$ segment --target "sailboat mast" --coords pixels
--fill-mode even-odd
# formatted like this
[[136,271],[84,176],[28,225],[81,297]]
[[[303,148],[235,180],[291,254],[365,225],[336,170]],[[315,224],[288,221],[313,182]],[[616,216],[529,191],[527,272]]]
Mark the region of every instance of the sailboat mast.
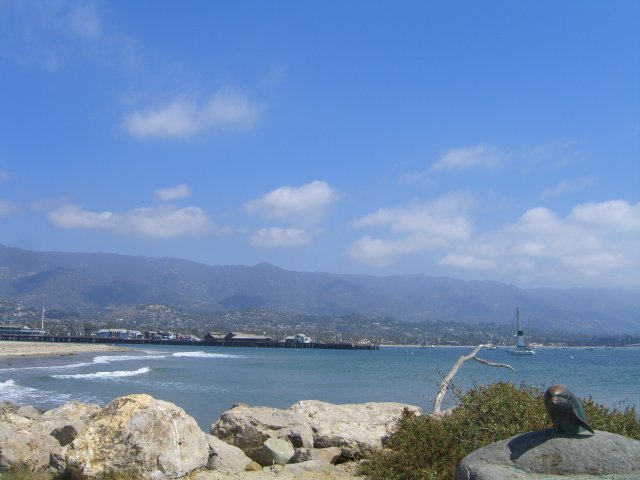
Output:
[[517,336],[516,347],[519,348],[525,348],[526,346],[524,338],[524,333],[521,329],[519,325],[519,312],[517,308],[516,310],[517,332]]
[[42,309],[41,324],[41,330],[44,331],[44,324],[45,310],[44,305]]

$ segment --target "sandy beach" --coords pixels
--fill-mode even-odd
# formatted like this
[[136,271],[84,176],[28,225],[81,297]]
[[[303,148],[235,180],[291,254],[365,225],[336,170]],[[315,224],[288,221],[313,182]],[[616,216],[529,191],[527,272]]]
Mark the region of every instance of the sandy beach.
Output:
[[101,352],[128,351],[130,348],[119,346],[96,344],[55,343],[43,342],[0,341],[0,358],[9,357],[42,356],[59,356],[90,352]]

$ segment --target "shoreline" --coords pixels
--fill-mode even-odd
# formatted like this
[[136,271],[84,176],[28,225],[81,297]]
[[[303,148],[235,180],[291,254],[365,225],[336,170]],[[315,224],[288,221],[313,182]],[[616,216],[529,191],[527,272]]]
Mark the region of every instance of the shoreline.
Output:
[[52,343],[44,342],[0,341],[0,359],[4,358],[52,356],[64,356],[73,355],[81,353],[106,352],[122,352],[131,351],[132,349],[128,347],[99,344]]

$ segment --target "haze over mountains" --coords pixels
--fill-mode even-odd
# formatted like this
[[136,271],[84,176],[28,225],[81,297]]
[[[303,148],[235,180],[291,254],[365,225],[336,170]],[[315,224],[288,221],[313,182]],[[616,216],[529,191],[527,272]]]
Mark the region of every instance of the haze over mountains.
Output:
[[105,312],[130,305],[156,303],[174,306],[185,310],[205,312],[254,308],[324,315],[343,315],[353,313],[391,317],[410,322],[437,320],[471,323],[489,322],[511,324],[517,305],[524,319],[529,318],[536,328],[579,333],[640,333],[640,291],[633,289],[526,289],[490,281],[467,281],[423,275],[404,275],[383,277],[288,271],[265,263],[252,266],[211,266],[179,259],[138,257],[99,253],[34,252],[0,245],[0,298],[38,307],[43,306],[85,313]]

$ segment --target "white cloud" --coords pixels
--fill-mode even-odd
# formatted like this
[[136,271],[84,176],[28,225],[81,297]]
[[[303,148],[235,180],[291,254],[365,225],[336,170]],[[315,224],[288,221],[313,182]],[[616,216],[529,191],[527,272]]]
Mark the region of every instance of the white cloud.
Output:
[[182,208],[171,206],[149,207],[139,208],[126,213],[102,212],[87,211],[76,205],[65,205],[50,212],[48,216],[53,225],[61,228],[72,229],[104,230],[125,235],[131,235],[140,237],[167,238],[208,233],[212,230],[212,224],[204,212],[199,208],[194,206]]
[[366,265],[383,267],[391,265],[398,256],[413,254],[431,248],[436,247],[438,242],[430,239],[421,235],[410,235],[405,237],[394,239],[384,239],[374,238],[368,235],[361,238],[349,247],[348,254],[354,259],[360,263]]
[[598,228],[603,230],[608,234],[614,234],[612,235],[634,232],[640,234],[640,203],[633,205],[623,200],[613,200],[611,201],[596,203],[589,203],[576,206],[572,211],[569,217],[569,221],[577,225],[593,228]]
[[383,266],[392,264],[396,257],[428,250],[443,248],[452,242],[468,239],[472,232],[471,222],[464,212],[471,206],[472,198],[465,195],[448,195],[427,203],[415,203],[405,206],[382,209],[356,220],[353,224],[357,228],[380,227],[388,228],[393,237],[389,238],[374,238],[368,235],[361,238],[349,248],[348,253],[360,263]]
[[199,105],[194,100],[182,97],[176,99],[168,105],[143,112],[136,111],[126,115],[123,124],[124,129],[131,135],[138,138],[164,137],[169,138],[186,138],[207,130],[223,129],[240,130],[251,129],[260,116],[262,108],[258,105],[250,101],[246,95],[224,91],[216,93],[208,102]]
[[293,247],[304,246],[310,244],[313,238],[304,230],[295,228],[285,228],[271,227],[267,228],[261,229],[253,234],[250,240],[250,243],[255,246],[264,247]]
[[317,180],[299,187],[284,186],[270,192],[258,199],[245,203],[245,210],[251,214],[257,214],[267,218],[280,218],[307,224],[319,221],[324,214],[327,207],[338,199],[338,194],[326,182]]
[[190,197],[192,193],[190,187],[184,184],[182,184],[175,187],[154,190],[154,195],[158,200],[163,202],[170,201],[181,198]]
[[66,205],[50,212],[48,216],[50,221],[57,227],[69,229],[108,229],[113,227],[114,223],[113,218],[114,214],[111,212],[94,212],[83,210],[80,206],[74,205]]
[[489,169],[495,168],[504,157],[499,151],[498,147],[494,146],[476,145],[478,146],[450,150],[441,158],[430,166],[429,171],[434,172],[445,170],[461,170],[476,167],[480,167]]
[[460,213],[470,207],[471,197],[464,195],[449,195],[437,199],[429,203],[415,203],[409,206],[380,209],[355,221],[354,226],[358,227],[383,226],[388,225],[392,233],[420,232],[436,237],[453,238],[466,238],[470,235],[471,227],[469,219]]
[[595,181],[590,177],[584,177],[572,180],[564,180],[552,187],[545,188],[539,195],[544,199],[559,196],[572,192],[585,189],[595,185]]
[[470,242],[451,247],[454,253],[472,255],[488,262],[495,262],[495,273],[515,274],[525,264],[530,281],[549,284],[564,283],[574,284],[627,285],[640,283],[640,203],[632,204],[623,200],[614,200],[605,202],[576,205],[567,216],[563,217],[546,208],[539,207],[528,210],[516,221],[499,230],[472,238]]
[[[600,279],[605,284],[637,284],[640,280],[640,203],[632,204],[622,199],[603,202],[578,205],[564,218],[545,208],[535,208],[527,211],[514,223],[495,233],[477,239],[477,249],[484,249],[487,255],[500,262],[502,270],[509,270],[508,266],[519,261],[533,262],[538,280],[546,278],[550,283],[561,280],[580,282]],[[490,250],[488,244],[493,246]]]
[[460,271],[477,271],[492,272],[492,277],[514,282],[514,277],[524,285],[640,285],[640,202],[632,204],[623,199],[576,205],[567,216],[561,216],[548,208],[538,207],[527,210],[514,222],[484,233],[471,232],[471,221],[462,210],[452,210],[448,226],[446,216],[428,215],[421,211],[429,209],[423,205],[380,210],[356,221],[355,225],[362,228],[385,227],[390,232],[389,238],[376,238],[366,235],[353,244],[347,252],[357,261],[366,265],[383,266],[393,264],[397,258],[416,254],[429,250],[440,255],[439,265]]

